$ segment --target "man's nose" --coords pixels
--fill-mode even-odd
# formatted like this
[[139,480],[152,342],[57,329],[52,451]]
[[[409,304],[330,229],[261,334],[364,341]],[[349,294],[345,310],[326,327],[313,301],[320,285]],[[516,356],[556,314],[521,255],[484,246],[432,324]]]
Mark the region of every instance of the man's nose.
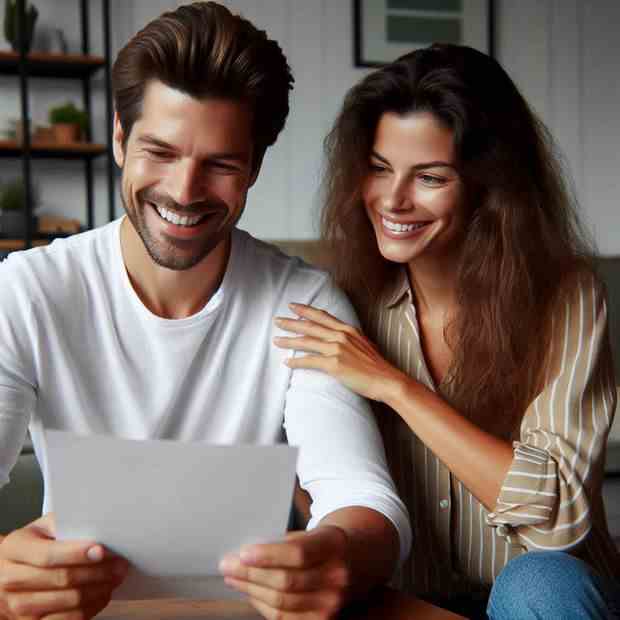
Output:
[[167,193],[175,202],[181,205],[188,205],[205,199],[206,191],[204,177],[201,173],[201,167],[199,163],[191,160],[185,160],[178,163],[171,172],[168,183]]

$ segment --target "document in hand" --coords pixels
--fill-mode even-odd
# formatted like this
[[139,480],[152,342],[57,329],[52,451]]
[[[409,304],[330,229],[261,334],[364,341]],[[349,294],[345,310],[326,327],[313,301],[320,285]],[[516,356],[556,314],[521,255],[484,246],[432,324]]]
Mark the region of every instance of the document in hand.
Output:
[[235,597],[224,585],[218,570],[218,562],[225,553],[237,551],[244,544],[273,541],[283,538],[292,501],[298,449],[285,445],[262,446],[246,445],[223,446],[203,443],[159,440],[126,440],[103,436],[84,437],[61,431],[47,431],[45,435],[49,490],[59,540],[94,540],[128,559],[132,566],[128,578],[115,597],[126,599],[167,597],[206,598]]

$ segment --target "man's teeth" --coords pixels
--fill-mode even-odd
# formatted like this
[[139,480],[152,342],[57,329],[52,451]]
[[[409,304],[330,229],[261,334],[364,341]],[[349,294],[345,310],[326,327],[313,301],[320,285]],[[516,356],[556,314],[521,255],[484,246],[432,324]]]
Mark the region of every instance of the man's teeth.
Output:
[[175,213],[164,208],[156,205],[154,205],[157,211],[162,218],[176,225],[185,226],[192,226],[198,223],[203,217],[202,215],[190,217],[191,216],[180,216]]
[[384,227],[391,231],[396,232],[410,232],[421,227],[425,226],[428,222],[422,222],[410,224],[401,224],[392,222],[382,217],[382,223]]

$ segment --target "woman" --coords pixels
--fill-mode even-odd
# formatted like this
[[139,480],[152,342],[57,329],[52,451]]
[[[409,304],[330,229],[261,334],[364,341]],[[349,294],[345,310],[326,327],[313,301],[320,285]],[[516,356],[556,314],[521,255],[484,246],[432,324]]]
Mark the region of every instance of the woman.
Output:
[[493,59],[465,46],[434,45],[405,56],[368,76],[350,91],[326,144],[328,155],[323,231],[332,251],[335,278],[355,302],[367,335],[312,307],[292,306],[299,319],[276,319],[279,326],[296,335],[276,340],[280,347],[307,352],[286,361],[293,368],[315,369],[332,374],[353,390],[375,401],[394,478],[409,509],[415,528],[414,551],[401,572],[401,586],[409,591],[466,614],[484,613],[491,588],[487,612],[491,618],[607,618],[618,603],[619,558],[607,530],[601,494],[606,439],[615,407],[616,391],[607,331],[605,299],[548,134],[502,68]]

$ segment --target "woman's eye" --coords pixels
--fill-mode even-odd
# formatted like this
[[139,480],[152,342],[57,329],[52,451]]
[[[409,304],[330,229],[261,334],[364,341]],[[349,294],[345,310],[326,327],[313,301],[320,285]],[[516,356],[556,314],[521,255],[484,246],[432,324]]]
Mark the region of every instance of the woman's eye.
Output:
[[380,165],[371,163],[369,166],[371,172],[375,173],[377,174],[382,173],[387,171],[387,167]]
[[444,184],[446,180],[443,178],[432,175],[424,174],[419,177],[425,185],[434,186],[439,186]]

